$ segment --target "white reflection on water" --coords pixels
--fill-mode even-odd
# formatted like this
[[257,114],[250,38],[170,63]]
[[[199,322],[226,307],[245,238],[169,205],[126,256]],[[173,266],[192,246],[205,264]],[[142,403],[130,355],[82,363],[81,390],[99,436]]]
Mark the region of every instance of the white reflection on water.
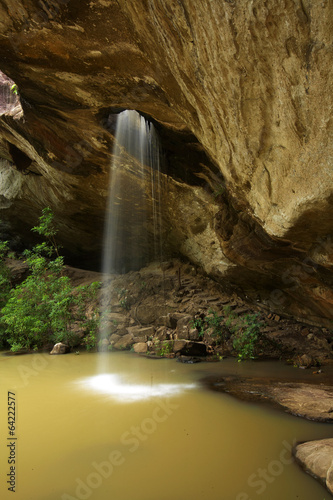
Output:
[[88,389],[107,395],[116,400],[122,402],[134,402],[155,397],[168,397],[176,395],[188,390],[195,388],[197,384],[170,384],[161,383],[159,384],[141,384],[129,383],[123,380],[120,376],[113,374],[100,374],[95,376],[82,379],[77,382],[81,387]]

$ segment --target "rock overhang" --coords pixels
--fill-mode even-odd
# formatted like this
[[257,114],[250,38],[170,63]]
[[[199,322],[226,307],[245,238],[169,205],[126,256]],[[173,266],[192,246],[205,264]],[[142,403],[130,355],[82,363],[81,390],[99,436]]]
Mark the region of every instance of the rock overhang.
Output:
[[[19,149],[32,160],[34,174],[25,176],[21,193],[7,211],[8,217],[17,228],[34,224],[41,207],[51,205],[58,216],[64,245],[76,256],[89,251],[98,253],[103,229],[107,178],[113,141],[112,114],[123,109],[134,109],[153,120],[166,146],[168,161],[165,221],[169,224],[172,243],[169,251],[182,252],[221,279],[229,265],[229,278],[248,294],[266,301],[267,305],[305,317],[310,314],[313,321],[331,317],[330,307],[332,252],[331,234],[332,204],[331,136],[332,132],[330,84],[332,78],[329,36],[333,16],[330,5],[288,4],[282,8],[278,1],[265,6],[260,2],[215,2],[193,8],[189,2],[139,2],[131,0],[122,5],[115,1],[83,2],[62,0],[37,6],[31,1],[14,5],[8,0],[1,6],[2,34],[0,48],[4,71],[17,83],[26,115],[25,123],[2,117],[1,138]],[[276,290],[288,294],[283,302],[270,299]],[[185,212],[190,224],[185,224],[180,212]],[[177,201],[186,200],[186,208]]]

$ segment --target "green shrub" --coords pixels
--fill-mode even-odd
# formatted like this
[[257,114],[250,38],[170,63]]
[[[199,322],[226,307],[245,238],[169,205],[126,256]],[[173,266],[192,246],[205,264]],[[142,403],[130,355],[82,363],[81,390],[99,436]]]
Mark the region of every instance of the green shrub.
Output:
[[230,306],[224,306],[222,316],[211,310],[208,311],[209,314],[203,319],[199,318],[194,319],[192,323],[193,327],[197,328],[199,333],[199,337],[203,338],[206,331],[209,329],[211,330],[211,335],[218,338],[220,342],[228,340],[232,333],[234,336],[233,347],[237,354],[239,361],[256,358],[259,342],[262,340],[260,332],[263,323],[258,319],[260,314],[249,314],[244,316],[240,316],[233,312]]
[[[4,260],[8,251],[7,242],[0,242],[0,311],[7,302],[11,286],[10,272],[6,265]],[[8,348],[8,342],[7,342],[4,334],[6,326],[2,319],[0,315],[0,348]]]
[[255,359],[257,356],[257,351],[258,343],[260,339],[260,330],[262,323],[258,320],[259,314],[254,314],[248,315],[240,319],[240,320],[235,328],[236,336],[233,342],[233,347],[238,354],[238,360],[240,361],[248,359]]
[[58,247],[55,240],[56,230],[53,223],[53,215],[50,209],[45,208],[39,220],[40,224],[32,229],[48,240],[36,245],[31,251],[26,251],[24,255],[29,266],[30,274],[23,282],[9,291],[6,304],[1,309],[1,319],[5,329],[1,336],[6,335],[6,339],[14,352],[20,349],[38,349],[49,343],[64,342],[71,346],[78,344],[78,335],[70,328],[74,322],[81,321],[83,329],[91,334],[96,330],[97,320],[86,318],[84,312],[85,301],[95,295],[100,283],[94,283],[88,286],[75,289],[71,284],[70,279],[64,275],[65,268],[63,259],[58,252]]

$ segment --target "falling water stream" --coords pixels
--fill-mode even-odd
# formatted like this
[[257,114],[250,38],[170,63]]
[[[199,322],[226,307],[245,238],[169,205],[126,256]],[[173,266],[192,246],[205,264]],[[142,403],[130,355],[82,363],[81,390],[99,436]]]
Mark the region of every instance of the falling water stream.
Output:
[[[115,136],[110,173],[108,200],[105,225],[102,264],[104,286],[111,294],[112,284],[111,274],[142,268],[149,261],[160,260],[162,255],[161,240],[161,215],[160,184],[161,180],[160,165],[160,148],[159,139],[154,125],[134,110],[126,110],[117,115]],[[90,381],[96,388],[107,385],[114,386],[116,382],[116,376],[105,372],[104,359],[101,355],[97,377]],[[101,321],[100,340],[109,337],[110,333],[108,321]],[[106,316],[107,312],[111,312],[109,308],[110,297],[105,294],[101,306],[102,313]]]
[[108,202],[103,250],[102,270],[105,277],[114,272],[120,272],[141,268],[149,260],[155,260],[160,258],[161,247],[160,240],[160,148],[155,126],[134,110],[126,110],[118,115],[110,176]]

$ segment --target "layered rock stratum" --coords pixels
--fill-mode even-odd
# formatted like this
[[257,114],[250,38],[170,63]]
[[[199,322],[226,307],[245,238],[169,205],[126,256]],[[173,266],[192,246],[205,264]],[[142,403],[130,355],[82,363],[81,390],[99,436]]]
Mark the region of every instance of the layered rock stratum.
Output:
[[[97,0],[86,2],[75,0],[32,1],[0,0],[0,69],[5,75],[1,80],[0,161],[1,219],[9,225],[6,230],[28,239],[42,207],[51,206],[60,225],[59,237],[67,252],[76,258],[100,255],[113,145],[116,112],[133,108],[153,121],[160,135],[165,157],[161,187],[161,212],[164,254],[180,254],[201,267],[218,281],[233,283],[240,293],[266,308],[329,327],[333,318],[332,268],[333,260],[332,219],[333,206],[332,141],[332,44],[333,4],[327,1],[293,0],[238,0],[192,2],[188,0]],[[125,167],[128,192],[134,192],[137,181],[134,160],[128,156]],[[137,247],[150,259],[152,229],[148,227],[149,240],[138,238]],[[134,210],[130,194],[122,200],[126,214]],[[17,85],[23,112],[21,119],[12,87]],[[13,103],[13,114],[7,107]]]

